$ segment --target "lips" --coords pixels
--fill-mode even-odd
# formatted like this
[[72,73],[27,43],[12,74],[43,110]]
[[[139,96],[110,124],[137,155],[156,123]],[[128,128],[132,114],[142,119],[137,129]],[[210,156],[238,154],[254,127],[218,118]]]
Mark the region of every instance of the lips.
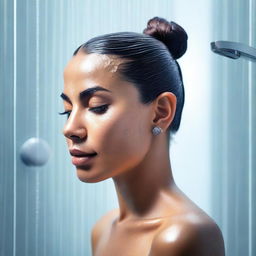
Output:
[[87,152],[81,151],[77,149],[71,149],[70,152],[71,155],[75,157],[89,157],[97,155],[97,153],[95,152]]
[[72,163],[77,166],[81,166],[87,164],[92,161],[92,158],[93,160],[96,156],[96,154],[95,154],[91,156],[72,156]]
[[74,148],[70,150],[70,154],[72,155],[72,163],[77,166],[81,166],[86,164],[90,162],[97,154],[96,152],[89,152],[81,151],[77,149]]

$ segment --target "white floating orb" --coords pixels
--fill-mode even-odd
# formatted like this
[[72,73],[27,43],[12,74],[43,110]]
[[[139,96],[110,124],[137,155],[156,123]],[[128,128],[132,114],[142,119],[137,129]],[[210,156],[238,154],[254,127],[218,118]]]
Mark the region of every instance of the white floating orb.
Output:
[[30,166],[41,166],[45,164],[48,160],[50,156],[50,147],[48,143],[45,140],[33,137],[33,138],[28,139],[22,146],[20,150],[20,155],[21,159],[25,165]]

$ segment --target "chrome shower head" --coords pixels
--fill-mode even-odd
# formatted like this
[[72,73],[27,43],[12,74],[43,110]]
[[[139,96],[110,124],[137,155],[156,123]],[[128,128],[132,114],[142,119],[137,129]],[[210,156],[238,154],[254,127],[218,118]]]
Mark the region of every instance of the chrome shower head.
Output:
[[250,59],[248,60],[256,61],[256,49],[252,47],[245,45],[241,43],[226,41],[217,41],[215,42],[211,42],[211,49],[214,53],[227,57],[234,59],[239,59],[237,58],[244,57]]

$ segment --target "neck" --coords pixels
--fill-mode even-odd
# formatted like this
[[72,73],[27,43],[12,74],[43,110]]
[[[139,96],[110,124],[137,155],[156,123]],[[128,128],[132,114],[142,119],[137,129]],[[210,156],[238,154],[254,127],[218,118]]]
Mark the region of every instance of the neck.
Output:
[[120,222],[124,220],[131,220],[155,218],[160,218],[165,216],[168,212],[170,210],[167,202],[169,200],[167,194],[176,186],[173,179],[171,166],[169,156],[169,151],[167,145],[164,148],[159,140],[158,141],[159,146],[155,145],[151,146],[149,151],[145,157],[140,163],[139,165],[113,178],[118,198],[120,212],[119,221]]

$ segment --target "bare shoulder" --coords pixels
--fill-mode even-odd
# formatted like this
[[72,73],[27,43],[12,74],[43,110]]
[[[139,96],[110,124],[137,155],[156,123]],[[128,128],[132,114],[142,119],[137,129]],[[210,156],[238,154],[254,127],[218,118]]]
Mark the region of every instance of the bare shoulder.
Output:
[[221,231],[216,223],[210,218],[199,216],[195,214],[191,214],[187,216],[176,221],[172,221],[157,233],[153,240],[150,253],[150,256],[155,256],[159,255],[163,256],[167,256],[171,255],[176,256],[182,255],[199,256],[224,256],[225,252],[224,243]]
[[91,243],[93,252],[94,252],[98,242],[104,230],[109,226],[111,222],[117,215],[119,211],[118,207],[117,209],[114,209],[108,212],[99,219],[93,226],[91,232]]

